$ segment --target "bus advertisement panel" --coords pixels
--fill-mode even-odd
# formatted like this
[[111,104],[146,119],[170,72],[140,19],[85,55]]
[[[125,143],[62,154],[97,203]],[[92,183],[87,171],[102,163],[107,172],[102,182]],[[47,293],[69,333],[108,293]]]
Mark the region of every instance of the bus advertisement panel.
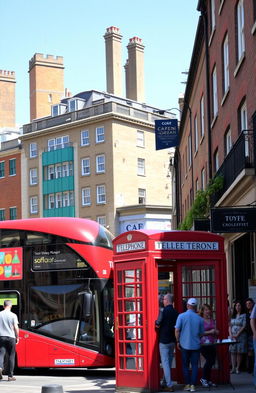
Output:
[[21,280],[22,278],[22,249],[21,247],[18,247],[14,248],[0,249],[0,281],[13,280]]

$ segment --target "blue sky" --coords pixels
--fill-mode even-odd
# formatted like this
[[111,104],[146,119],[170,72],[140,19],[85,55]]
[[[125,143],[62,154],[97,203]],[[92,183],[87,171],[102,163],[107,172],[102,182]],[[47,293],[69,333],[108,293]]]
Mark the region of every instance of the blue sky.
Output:
[[29,61],[35,53],[39,53],[63,56],[65,68],[65,87],[69,88],[73,95],[86,90],[94,89],[102,91],[106,91],[105,54],[105,45],[103,36],[107,27],[114,26],[119,27],[122,35],[123,55],[123,66],[127,57],[127,51],[126,47],[130,38],[137,36],[141,38],[145,47],[145,103],[164,109],[177,107],[179,94],[184,92],[185,86],[181,82],[186,80],[186,76],[181,72],[188,71],[199,14],[196,9],[198,0],[162,0],[158,2],[150,0],[131,0],[127,1],[117,0],[99,0],[95,1],[87,0],[0,0],[1,10],[0,37],[0,69],[16,71],[16,123],[21,125],[29,122],[29,88],[28,67]]

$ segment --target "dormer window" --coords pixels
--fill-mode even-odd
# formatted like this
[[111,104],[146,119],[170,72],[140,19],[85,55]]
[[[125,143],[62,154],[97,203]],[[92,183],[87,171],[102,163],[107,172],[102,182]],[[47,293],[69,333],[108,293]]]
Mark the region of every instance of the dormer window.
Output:
[[51,108],[51,113],[52,117],[54,117],[65,113],[66,111],[67,106],[64,104],[55,104],[57,105],[52,105]]
[[75,98],[68,100],[68,111],[71,112],[76,111],[83,108],[85,103],[85,101],[81,99]]

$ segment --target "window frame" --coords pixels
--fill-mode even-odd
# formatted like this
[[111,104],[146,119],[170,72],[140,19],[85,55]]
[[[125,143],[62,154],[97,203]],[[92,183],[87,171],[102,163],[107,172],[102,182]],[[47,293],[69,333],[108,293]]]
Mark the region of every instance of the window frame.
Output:
[[241,60],[245,52],[245,28],[244,7],[244,2],[243,0],[239,0],[237,3],[236,8],[236,29],[237,37],[236,35],[237,41],[236,39],[237,49],[237,64]]
[[[37,168],[30,168],[29,174],[30,180],[30,186],[37,185],[38,183],[38,173]],[[34,174],[32,173],[35,172]]]
[[[90,144],[90,139],[89,130],[82,130],[80,136],[81,140],[80,138],[81,146],[89,146]],[[87,133],[88,134],[87,137],[83,137],[83,133]],[[84,142],[88,140],[88,143]]]
[[[84,176],[89,176],[91,173],[91,166],[90,157],[86,157],[81,159],[81,175]],[[84,164],[87,160],[89,165],[84,165]],[[86,168],[88,168],[88,170],[86,173]]]
[[[101,155],[96,155],[96,173],[98,174],[105,173],[106,165],[105,158],[105,154],[99,154]],[[101,160],[103,157],[103,162],[99,162],[100,158]],[[102,167],[101,169],[99,168]]]
[[[100,126],[102,127],[96,127],[95,134],[95,138],[96,144],[105,142],[105,130],[104,126]],[[102,132],[99,131],[102,130]]]
[[138,204],[141,205],[145,205],[146,203],[146,189],[140,188],[138,188]]
[[16,163],[16,158],[11,158],[13,159],[9,159],[9,176],[16,176],[17,172]]
[[[38,214],[39,210],[38,200],[38,196],[31,196],[30,199],[30,214]],[[33,203],[33,201],[36,201],[36,203]],[[36,207],[36,209],[33,208]]]
[[217,117],[218,113],[218,95],[217,78],[217,70],[216,65],[215,65],[212,72],[212,101],[213,119],[214,119]]
[[[1,161],[0,162],[0,178],[4,178],[5,176],[5,160]],[[3,171],[3,176],[2,174]]]
[[[29,152],[30,158],[34,158],[38,156],[38,144],[36,142],[32,142],[31,144],[30,142]],[[32,147],[34,146],[35,148]]]
[[229,39],[228,34],[227,32],[223,41],[222,49],[223,65],[223,95],[225,95],[229,89],[230,87],[230,83],[229,60]]
[[140,176],[145,176],[146,171],[145,170],[145,158],[138,157],[137,160],[137,175]]
[[141,148],[145,148],[145,135],[144,131],[138,130],[137,129],[136,138],[136,146]]
[[91,198],[91,187],[86,186],[88,187],[83,187],[81,191],[82,206],[91,206],[92,203]]
[[[101,204],[106,204],[106,186],[103,184],[101,184],[96,186],[96,200],[97,204],[103,205]],[[103,192],[99,192],[101,188],[105,191]],[[104,199],[101,200],[102,196],[104,196]]]

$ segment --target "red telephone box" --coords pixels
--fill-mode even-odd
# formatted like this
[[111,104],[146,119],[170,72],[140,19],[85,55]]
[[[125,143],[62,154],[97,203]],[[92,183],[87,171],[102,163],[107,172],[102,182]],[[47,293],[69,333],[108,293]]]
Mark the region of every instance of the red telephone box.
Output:
[[[114,290],[115,314],[116,386],[118,390],[152,392],[160,390],[160,372],[157,334],[155,324],[159,310],[158,297],[160,293],[174,293],[175,307],[179,312],[185,311],[184,306],[188,298],[193,297],[197,298],[199,304],[208,303],[213,307],[214,314],[220,334],[220,340],[228,337],[228,321],[226,277],[226,264],[223,237],[204,232],[175,231],[167,232],[139,231],[132,231],[121,234],[114,239]],[[214,368],[216,382],[223,383],[229,382],[229,362],[227,348],[220,345],[218,349],[218,367]],[[172,371],[172,380],[183,383],[180,352],[176,350]]]

